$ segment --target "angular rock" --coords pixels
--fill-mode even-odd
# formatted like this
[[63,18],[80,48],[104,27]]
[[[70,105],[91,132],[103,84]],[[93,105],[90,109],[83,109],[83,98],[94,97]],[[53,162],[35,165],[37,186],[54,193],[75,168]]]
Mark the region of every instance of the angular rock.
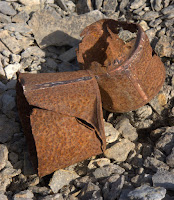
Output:
[[152,10],[159,11],[161,10],[163,6],[162,5],[162,0],[151,0],[151,7],[154,9]]
[[62,10],[67,11],[68,9],[66,5],[64,0],[55,0],[55,4],[57,4]]
[[63,194],[57,193],[59,194],[49,195],[40,199],[41,200],[64,200],[63,196],[61,195]]
[[22,11],[20,12],[12,18],[12,22],[19,23],[26,23],[29,19],[29,15],[24,11]]
[[111,164],[95,169],[95,171],[93,173],[94,177],[97,179],[105,178],[111,176],[113,174],[122,174],[125,170],[118,165]]
[[[0,40],[0,52],[3,52],[4,50],[8,50],[8,49]],[[2,37],[1,31],[0,34]]]
[[161,10],[163,11],[161,11],[164,15],[173,13],[174,11],[174,4],[171,5],[163,9]]
[[161,187],[162,188],[158,187],[157,188],[155,187],[151,187],[148,185],[144,185],[140,187],[139,187],[134,190],[129,192],[128,197],[132,200],[161,200],[165,197],[166,191],[166,189]]
[[11,18],[8,16],[1,13],[0,14],[0,23],[10,23],[11,22]]
[[152,114],[152,108],[150,106],[146,105],[142,107],[137,110],[136,111],[136,117],[137,117],[141,120],[145,119],[151,116]]
[[168,165],[172,168],[174,168],[174,149],[173,147],[171,153],[167,156],[166,161],[167,165]]
[[130,8],[134,10],[134,9],[138,9],[140,7],[145,4],[146,0],[134,0],[131,4]]
[[121,141],[115,144],[106,150],[104,153],[105,156],[111,159],[113,159],[118,162],[124,162],[126,160],[129,153],[129,152],[135,148],[135,144],[130,141],[127,139],[122,139]]
[[16,13],[16,12],[13,8],[8,2],[4,1],[0,1],[0,12],[6,15],[14,16]]
[[98,167],[102,167],[106,165],[109,165],[110,164],[110,160],[106,158],[98,158],[100,159],[91,160],[88,165],[88,169],[94,169]]
[[10,63],[17,63],[15,62],[19,63],[21,58],[21,56],[20,55],[12,54],[10,56]]
[[98,10],[100,10],[103,2],[103,0],[95,0],[95,8]]
[[117,4],[118,4],[117,0],[104,0],[103,5],[103,10],[106,12],[110,12],[108,11],[115,12],[116,10]]
[[116,128],[121,135],[126,139],[130,140],[131,141],[136,141],[138,137],[138,135],[135,128],[130,124],[129,119],[125,118],[123,119],[119,122],[118,123],[115,128]]
[[146,32],[147,35],[150,42],[153,40],[156,34],[157,30],[154,28],[150,28],[152,29],[148,29]]
[[163,21],[159,18],[155,20],[152,20],[149,24],[150,27],[155,27],[159,26],[162,22]]
[[15,54],[20,53],[18,52],[22,51],[22,48],[19,43],[18,40],[15,39],[15,37],[10,36],[7,30],[2,30],[4,31],[0,31],[0,36],[1,40],[9,49],[11,51]]
[[115,129],[111,123],[105,122],[104,123],[104,128],[106,137],[106,141],[107,143],[111,143],[116,141],[119,135],[119,132]]
[[31,33],[31,30],[29,26],[25,23],[7,23],[9,24],[5,25],[4,29],[7,30],[16,32],[25,33],[26,34],[27,33]]
[[144,160],[144,165],[145,167],[150,169],[154,171],[155,172],[157,172],[159,169],[164,170],[168,170],[169,168],[169,166],[163,162],[158,160],[155,158],[151,157],[147,157],[145,161]]
[[24,5],[28,6],[32,6],[36,4],[40,4],[41,3],[40,0],[20,0],[18,1]]
[[3,194],[0,194],[0,199],[3,200],[8,200],[7,196]]
[[47,46],[54,45],[60,46],[63,45],[69,45],[73,46],[78,43],[81,38],[80,39],[80,34],[85,27],[98,20],[103,18],[103,14],[97,10],[88,13],[83,15],[67,17],[61,19],[61,24],[59,20],[60,16],[58,14],[53,16],[52,12],[44,10],[42,10],[39,12],[34,13],[30,21],[29,20],[29,25],[32,30],[36,40],[39,46],[43,48]]
[[8,150],[6,146],[2,144],[0,144],[0,170],[2,170],[5,166],[8,159]]
[[116,174],[106,179],[106,182],[103,188],[102,187],[103,196],[105,200],[113,200],[117,199],[120,194],[124,184],[124,177],[122,174],[121,176],[117,174]]
[[31,56],[44,57],[45,56],[45,52],[42,50],[37,46],[30,46],[32,47],[28,47],[21,55],[22,58],[26,58]]
[[141,24],[141,26],[145,32],[146,31],[149,29],[149,26],[148,26],[146,21],[142,20],[141,20],[139,24],[140,26]]
[[58,71],[60,72],[71,71],[75,71],[79,70],[79,66],[76,66],[68,62],[63,62],[60,64],[58,64]]
[[16,98],[8,94],[4,94],[2,97],[2,110],[5,115],[8,111],[10,111],[14,108],[16,104],[15,99]]
[[50,181],[49,185],[53,192],[56,193],[64,186],[67,185],[73,180],[79,177],[75,172],[66,170],[60,170],[56,171],[53,175],[53,176]]
[[4,92],[7,88],[5,84],[0,81],[0,94]]
[[154,174],[152,178],[153,184],[154,186],[159,187],[164,187],[165,189],[174,191],[174,174],[168,171],[164,170],[160,170],[155,174]]
[[74,180],[74,185],[79,188],[81,189],[85,187],[87,183],[91,182],[95,183],[97,180],[93,177],[95,176],[83,176],[81,177],[80,177]]
[[33,199],[34,195],[30,190],[25,190],[23,191],[22,191],[18,193],[13,196],[13,200],[22,200]]
[[16,62],[17,63],[11,64],[10,64],[4,68],[4,70],[6,74],[7,79],[11,79],[16,73],[18,71],[22,68],[20,64]]
[[93,10],[93,8],[91,0],[80,0],[77,2],[76,9],[77,7],[77,12],[78,14],[82,14],[87,13]]
[[150,12],[146,12],[143,16],[142,19],[146,21],[152,21],[150,20],[155,19],[159,17],[159,13],[154,11],[148,11]]
[[76,46],[72,48],[60,55],[58,58],[59,59],[66,62],[69,62],[75,59],[76,57],[76,52],[77,46]]

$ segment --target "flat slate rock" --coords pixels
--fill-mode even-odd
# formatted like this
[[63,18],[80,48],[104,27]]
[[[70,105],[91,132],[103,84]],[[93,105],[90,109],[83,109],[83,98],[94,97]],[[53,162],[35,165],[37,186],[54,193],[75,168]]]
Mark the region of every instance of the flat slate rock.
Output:
[[0,1],[0,12],[6,15],[14,16],[16,13],[16,12],[13,8],[9,3],[4,1]]

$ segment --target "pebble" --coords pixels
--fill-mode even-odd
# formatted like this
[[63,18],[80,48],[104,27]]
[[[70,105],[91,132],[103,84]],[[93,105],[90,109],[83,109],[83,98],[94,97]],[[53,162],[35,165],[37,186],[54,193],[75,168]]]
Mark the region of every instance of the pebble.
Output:
[[143,5],[144,5],[146,1],[144,0],[134,0],[131,4],[130,8],[133,9],[137,9]]
[[157,30],[154,28],[150,28],[152,29],[148,29],[146,32],[147,35],[150,42],[153,40],[156,34]]
[[32,200],[34,197],[33,193],[29,190],[24,190],[26,191],[22,191],[14,195],[13,198],[15,200]]
[[148,11],[150,12],[146,12],[142,17],[143,20],[148,21],[152,21],[150,20],[155,19],[159,17],[159,13],[154,11]]
[[79,177],[76,173],[72,171],[64,170],[61,169],[55,172],[54,173],[49,183],[50,188],[52,189],[53,193],[57,193],[63,186],[67,185],[73,180]]
[[126,160],[129,153],[131,151],[135,148],[135,144],[130,141],[127,139],[123,139],[119,142],[118,142],[109,148],[104,152],[104,155],[108,158],[113,159],[118,162],[124,162]]
[[18,71],[21,69],[21,65],[20,64],[16,62],[17,63],[11,64],[10,64],[4,68],[4,70],[6,74],[7,79],[11,79],[16,73]]
[[162,0],[151,0],[151,5],[154,10],[158,12],[162,9],[163,5],[162,7]]
[[117,0],[104,0],[103,3],[103,8],[104,12],[109,12],[107,11],[115,12],[116,11],[117,3],[118,5]]
[[118,139],[119,133],[113,126],[111,123],[105,122],[104,123],[104,128],[105,132],[106,140],[107,143],[111,143],[114,142]]
[[162,20],[159,18],[155,20],[152,20],[149,24],[150,27],[156,27],[162,23]]
[[151,187],[148,185],[144,185],[140,187],[139,187],[134,190],[129,192],[128,195],[128,197],[132,200],[161,200],[165,197],[166,191],[166,189],[161,187]]
[[0,12],[4,14],[4,15],[8,15],[13,16],[17,13],[16,12],[13,8],[8,2],[4,1],[0,1]]
[[115,127],[118,131],[124,138],[129,140],[132,141],[136,141],[138,137],[138,135],[136,131],[136,128],[135,128],[130,124],[129,119],[125,118],[123,119],[119,122],[117,123],[116,127]]
[[165,189],[174,191],[174,174],[168,171],[164,170],[161,170],[157,171],[157,173],[153,175],[152,179],[153,183],[154,186],[159,187],[164,187]]
[[6,146],[2,144],[0,144],[0,170],[1,170],[5,167],[6,163],[8,160],[8,150]]
[[145,31],[147,31],[149,28],[149,26],[148,26],[146,21],[142,20],[141,20],[139,24],[143,29]]
[[110,160],[106,158],[98,158],[100,159],[91,160],[88,165],[88,169],[93,169],[97,167],[102,167],[106,165],[109,165],[110,164]]
[[161,11],[164,15],[173,13],[174,11],[174,4],[172,5],[171,5],[161,10]]

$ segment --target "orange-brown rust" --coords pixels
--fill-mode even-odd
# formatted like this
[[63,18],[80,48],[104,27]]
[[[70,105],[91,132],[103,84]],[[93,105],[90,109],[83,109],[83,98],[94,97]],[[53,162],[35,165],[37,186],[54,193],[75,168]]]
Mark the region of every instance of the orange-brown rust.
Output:
[[[98,82],[101,94],[103,106],[106,110],[113,112],[127,112],[139,108],[151,100],[159,91],[165,79],[165,71],[164,66],[157,55],[152,53],[152,49],[146,34],[140,26],[136,24],[124,22],[120,22],[109,19],[103,19],[85,28],[81,35],[83,37],[82,41],[79,45],[79,48],[77,52],[77,57],[82,69],[88,69],[92,70],[96,77]],[[137,37],[126,43],[121,39],[120,39],[118,34],[120,29],[128,30],[137,34]]]
[[81,70],[77,72],[50,73],[36,74],[19,74],[16,90],[17,90],[17,102],[19,114],[27,139],[29,145],[30,155],[34,166],[38,171],[39,176],[44,176],[53,172],[58,169],[66,167],[77,162],[82,161],[94,155],[102,153],[105,149],[105,139],[100,92],[95,78],[91,71]]

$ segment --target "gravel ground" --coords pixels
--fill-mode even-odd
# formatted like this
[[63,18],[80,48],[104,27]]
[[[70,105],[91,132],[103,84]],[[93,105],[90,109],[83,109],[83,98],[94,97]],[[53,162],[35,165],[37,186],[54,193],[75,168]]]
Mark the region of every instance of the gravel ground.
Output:
[[[174,0],[168,0],[80,0],[8,0],[0,2],[0,109],[0,200],[35,200],[74,200],[78,199],[87,200],[136,200],[174,200]],[[121,114],[104,112],[104,120],[107,143],[107,149],[104,155],[96,156],[67,168],[59,170],[48,176],[40,178],[33,171],[28,156],[26,141],[20,124],[16,106],[15,94],[16,71],[33,73],[70,71],[79,69],[76,57],[75,51],[81,38],[79,35],[84,27],[102,18],[108,18],[139,23],[146,32],[153,48],[161,58],[166,68],[166,79],[163,87],[157,96],[146,105],[132,112]]]

